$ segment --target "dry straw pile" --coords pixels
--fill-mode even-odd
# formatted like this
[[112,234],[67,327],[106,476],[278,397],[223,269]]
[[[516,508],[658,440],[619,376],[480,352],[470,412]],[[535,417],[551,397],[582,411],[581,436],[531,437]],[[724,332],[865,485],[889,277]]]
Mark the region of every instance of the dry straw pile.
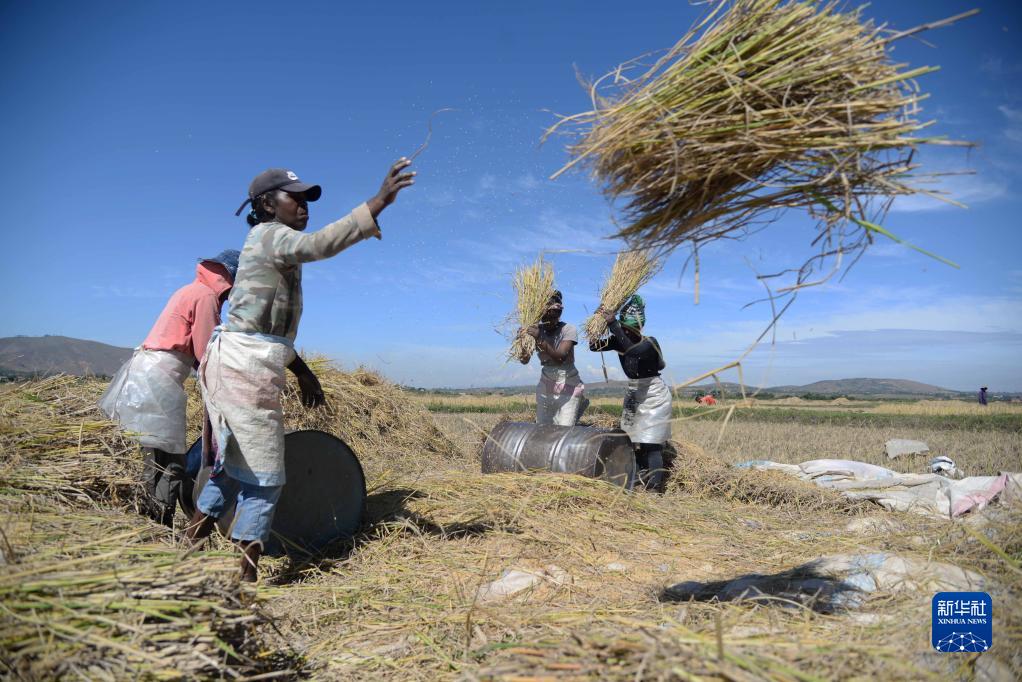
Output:
[[[629,493],[601,481],[572,476],[515,474],[479,475],[469,453],[424,455],[428,466],[413,477],[390,478],[387,468],[415,469],[414,434],[430,416],[400,402],[399,393],[369,372],[343,373],[317,366],[331,399],[362,404],[346,418],[378,420],[360,432],[370,486],[367,526],[356,538],[308,564],[266,558],[264,580],[253,592],[232,582],[237,555],[214,551],[183,553],[167,531],[129,512],[138,455],[91,406],[105,386],[101,382],[63,378],[0,387],[0,663],[5,674],[26,679],[283,679],[408,680],[525,679],[656,680],[665,679],[804,680],[837,678],[902,679],[965,677],[995,657],[1008,677],[1022,673],[1019,557],[1022,532],[1017,513],[1001,521],[991,516],[954,524],[917,515],[874,512],[877,523],[862,532],[863,521],[801,480],[778,481],[722,466],[690,444],[677,442],[676,483],[662,496]],[[719,582],[753,574],[781,576],[826,554],[891,552],[920,563],[949,562],[983,575],[999,608],[998,644],[992,655],[951,657],[929,650],[930,589],[895,589],[869,594],[854,613],[819,612],[811,594],[800,604],[779,598],[708,601],[675,597],[677,584],[695,580],[709,590]],[[527,589],[496,598],[490,585],[512,571],[536,578]],[[289,424],[299,425],[293,396],[287,398]],[[401,443],[393,452],[372,444]]]
[[289,666],[267,650],[259,625],[266,622],[254,595],[236,584],[236,558],[206,553],[190,556],[174,543],[169,531],[137,516],[141,462],[136,446],[100,416],[95,404],[106,383],[60,376],[0,388],[0,659],[6,673],[19,679],[169,679],[241,676]]
[[733,0],[715,3],[706,17],[642,74],[630,80],[624,76],[639,60],[621,66],[591,85],[593,110],[564,118],[549,132],[573,132],[580,138],[569,149],[574,158],[558,174],[577,164],[587,165],[610,199],[626,198],[630,223],[616,234],[634,245],[668,250],[688,241],[697,244],[772,220],[782,208],[804,208],[817,217],[826,238],[818,242],[824,254],[867,244],[875,231],[892,236],[877,225],[893,197],[925,191],[912,179],[913,155],[919,144],[962,144],[924,134],[931,122],[918,119],[923,95],[914,80],[937,67],[909,68],[892,60],[891,47],[898,39],[972,14],[897,33],[864,19],[861,9],[844,11],[838,2],[779,0]]
[[285,425],[288,430],[317,429],[332,433],[352,448],[369,477],[389,471],[402,475],[413,475],[461,456],[456,445],[437,428],[426,408],[415,401],[399,387],[372,370],[360,367],[351,372],[341,371],[323,357],[313,357],[306,362],[321,381],[327,405],[311,411],[302,405],[296,379],[291,375],[283,399]]
[[[657,274],[661,264],[652,252],[647,250],[634,250],[618,253],[611,271],[604,283],[600,296],[600,307],[606,310],[616,311],[634,294]],[[590,341],[601,339],[607,332],[607,322],[601,314],[595,313],[587,319],[583,327],[584,336]]]
[[[511,316],[519,329],[523,330],[540,322],[549,304],[550,299],[554,292],[554,274],[552,265],[544,261],[541,254],[532,265],[521,267],[513,275],[513,285],[516,295],[516,310]],[[514,360],[531,356],[535,349],[535,338],[521,332],[514,335],[507,357]]]
[[[237,678],[274,671],[272,678],[286,676],[298,660],[288,645],[274,640],[258,596],[236,583],[237,557],[231,551],[187,553],[170,531],[139,516],[141,459],[136,444],[100,415],[95,403],[107,385],[104,381],[58,376],[0,387],[0,664],[5,672],[23,679],[124,679]],[[320,428],[343,438],[358,454],[372,482],[412,481],[462,454],[434,425],[428,413],[398,388],[370,370],[341,371],[320,358],[308,361],[321,380],[329,404],[317,411],[303,409],[293,380],[283,398],[288,429]],[[201,414],[197,387],[189,385],[189,423],[196,438]]]

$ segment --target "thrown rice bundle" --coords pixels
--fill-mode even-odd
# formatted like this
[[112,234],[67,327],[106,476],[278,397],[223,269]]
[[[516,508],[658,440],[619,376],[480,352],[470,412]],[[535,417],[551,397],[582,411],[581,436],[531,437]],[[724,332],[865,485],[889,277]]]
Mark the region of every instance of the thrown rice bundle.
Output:
[[[554,274],[552,266],[539,256],[533,265],[521,267],[515,272],[513,279],[513,287],[516,293],[516,309],[512,317],[516,317],[518,326],[523,329],[539,323],[545,312],[551,297],[554,293]],[[516,334],[508,353],[508,359],[516,359],[532,355],[535,350],[535,339],[525,334]]]
[[[651,251],[639,249],[618,253],[611,271],[603,285],[600,297],[600,307],[606,310],[616,311],[634,294],[654,277],[660,268],[660,262]],[[602,315],[595,313],[587,319],[582,331],[588,340],[598,340],[607,334],[607,323]]]
[[914,80],[938,67],[907,68],[891,59],[890,47],[899,38],[954,21],[974,12],[896,34],[863,18],[861,9],[843,12],[838,3],[789,0],[732,0],[718,3],[679,42],[634,81],[621,76],[638,61],[623,65],[590,86],[594,110],[563,118],[548,132],[571,131],[581,138],[568,149],[574,158],[553,177],[578,164],[588,167],[610,199],[626,198],[629,223],[615,234],[636,246],[670,250],[686,242],[697,244],[772,221],[783,208],[804,208],[816,217],[826,238],[817,243],[825,255],[869,244],[873,231],[893,237],[877,224],[895,196],[931,192],[911,183],[913,151],[921,144],[968,145],[921,134],[933,122],[917,119],[923,95]]

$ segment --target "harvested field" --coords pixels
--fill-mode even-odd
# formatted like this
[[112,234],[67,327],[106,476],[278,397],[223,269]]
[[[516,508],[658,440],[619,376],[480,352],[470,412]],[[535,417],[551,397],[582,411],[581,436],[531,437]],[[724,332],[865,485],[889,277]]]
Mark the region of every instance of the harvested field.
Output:
[[[3,506],[3,563],[0,567],[0,661],[25,679],[200,676],[305,675],[320,679],[739,679],[804,680],[843,677],[894,679],[969,677],[976,666],[1000,666],[1010,675],[1022,675],[1022,519],[989,511],[963,524],[882,512],[769,472],[737,472],[725,466],[709,422],[704,433],[685,422],[677,477],[666,495],[629,494],[601,482],[569,476],[477,473],[480,432],[496,422],[496,414],[430,414],[374,374],[337,373],[324,382],[335,412],[315,415],[315,426],[349,435],[367,470],[370,492],[367,524],[357,537],[307,562],[267,558],[263,581],[248,591],[232,581],[233,556],[225,544],[188,556],[171,533],[131,513],[138,456],[90,406],[102,384],[63,378],[0,388],[0,502]],[[784,592],[758,599],[706,599],[722,581],[757,574],[789,587],[820,556],[896,554],[918,568],[911,581],[867,594],[855,608],[837,609],[821,595]],[[944,561],[968,570],[995,596],[995,648],[992,654],[952,656],[933,653],[928,642],[930,599],[937,586],[924,568]],[[500,588],[513,578],[528,583],[521,591],[503,595]],[[815,436],[787,433],[788,445],[798,453],[799,439]]]

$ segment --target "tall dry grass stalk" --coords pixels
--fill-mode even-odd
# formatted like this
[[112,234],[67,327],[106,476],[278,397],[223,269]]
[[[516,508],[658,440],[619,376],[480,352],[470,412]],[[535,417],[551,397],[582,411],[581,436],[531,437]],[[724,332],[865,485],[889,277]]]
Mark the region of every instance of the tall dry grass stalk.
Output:
[[876,233],[896,238],[878,225],[896,195],[935,194],[921,187],[912,158],[919,144],[969,145],[925,134],[932,122],[918,118],[925,98],[914,79],[938,69],[930,65],[912,69],[892,59],[891,44],[907,35],[950,23],[974,12],[897,33],[863,18],[862,9],[844,11],[838,2],[771,0],[733,0],[713,4],[706,17],[690,29],[673,48],[635,79],[622,76],[639,65],[638,59],[622,65],[590,86],[593,110],[563,118],[546,133],[567,132],[578,136],[569,149],[574,158],[553,177],[578,164],[587,167],[611,200],[627,199],[628,224],[615,234],[633,245],[666,250],[728,236],[775,220],[781,209],[802,208],[818,219],[821,235],[814,243],[825,257],[868,245]]
[[[533,264],[519,268],[514,274],[513,285],[516,295],[516,309],[514,314],[519,328],[524,329],[540,322],[554,292],[554,274],[552,265],[544,261],[541,254]],[[531,356],[535,349],[535,339],[523,333],[517,333],[513,339],[508,354],[509,359],[517,359]]]
[[[660,269],[661,263],[651,251],[639,249],[618,253],[610,273],[605,280],[600,297],[600,307],[606,310],[616,311],[634,294],[654,277]],[[602,314],[594,313],[587,320],[583,327],[584,336],[589,340],[596,340],[601,338],[607,333],[608,325]]]

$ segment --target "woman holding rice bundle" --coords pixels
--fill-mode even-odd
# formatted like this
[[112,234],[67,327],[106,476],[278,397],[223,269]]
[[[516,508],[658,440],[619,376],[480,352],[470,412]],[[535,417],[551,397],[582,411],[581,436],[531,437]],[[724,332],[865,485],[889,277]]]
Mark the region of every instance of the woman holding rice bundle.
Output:
[[297,376],[304,406],[319,407],[325,401],[319,381],[296,352],[293,346],[302,312],[302,263],[326,259],[368,237],[382,238],[376,217],[395,200],[400,190],[413,184],[415,173],[401,172],[412,162],[403,158],[391,167],[378,193],[341,219],[312,234],[304,234],[308,219],[308,202],[320,199],[321,186],[303,183],[292,170],[268,169],[252,181],[245,204],[253,206],[247,220],[251,228],[243,248],[226,324],[213,335],[198,374],[217,447],[209,481],[200,495],[186,534],[194,542],[208,536],[233,499],[237,501],[231,536],[242,547],[241,580],[255,581],[263,544],[268,538],[277,501],[285,482],[283,417],[281,401],[287,367]]
[[601,308],[597,311],[607,320],[610,338],[591,340],[590,350],[600,352],[608,350],[617,351],[622,368],[629,380],[628,391],[624,400],[621,422],[621,426],[636,447],[636,462],[640,482],[647,489],[661,491],[664,481],[663,448],[671,433],[671,392],[660,377],[660,371],[666,367],[657,339],[642,334],[645,318],[645,306],[641,297],[636,293],[625,302],[616,320],[614,312]]
[[[588,405],[584,392],[584,385],[574,363],[574,348],[578,338],[576,326],[560,321],[563,310],[562,293],[555,290],[548,303],[546,311],[540,323],[518,331],[519,334],[527,334],[535,339],[536,352],[542,365],[541,375],[536,391],[537,413],[536,424],[553,424],[563,426],[574,426]],[[522,364],[528,364],[531,358],[530,353],[521,355],[519,359]]]

